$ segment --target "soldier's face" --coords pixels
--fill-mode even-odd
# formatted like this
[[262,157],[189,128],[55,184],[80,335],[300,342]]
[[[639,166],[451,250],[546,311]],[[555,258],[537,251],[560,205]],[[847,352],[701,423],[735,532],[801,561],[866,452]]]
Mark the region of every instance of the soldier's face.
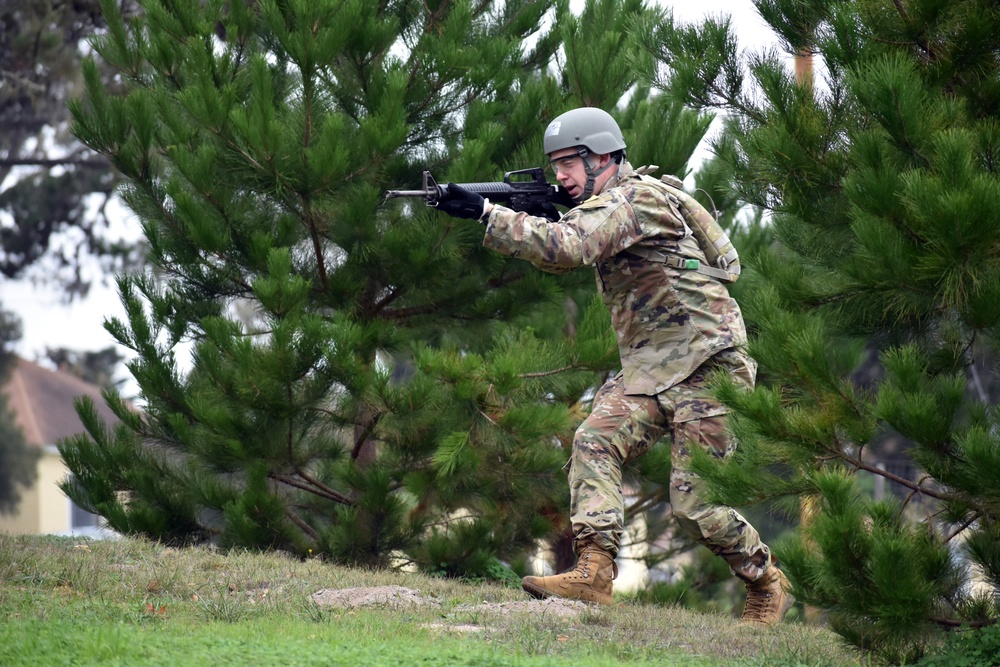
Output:
[[[576,148],[568,148],[552,152],[549,156],[551,166],[559,183],[569,192],[570,196],[576,198],[582,196],[587,180],[587,175],[583,159]],[[587,159],[591,160],[592,169],[597,169],[607,164],[610,159],[609,155],[590,155]],[[612,169],[597,177],[595,183],[594,194],[599,193],[610,176]]]

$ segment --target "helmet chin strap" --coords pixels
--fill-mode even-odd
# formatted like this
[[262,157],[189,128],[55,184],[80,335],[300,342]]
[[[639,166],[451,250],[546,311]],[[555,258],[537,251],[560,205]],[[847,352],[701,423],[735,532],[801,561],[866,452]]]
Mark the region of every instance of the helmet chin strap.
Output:
[[596,178],[617,164],[621,169],[621,163],[615,159],[611,159],[606,165],[595,170],[591,166],[587,160],[586,154],[583,158],[584,169],[587,176],[587,180],[583,192],[580,197],[575,199],[576,203],[581,203],[593,196],[594,192]]

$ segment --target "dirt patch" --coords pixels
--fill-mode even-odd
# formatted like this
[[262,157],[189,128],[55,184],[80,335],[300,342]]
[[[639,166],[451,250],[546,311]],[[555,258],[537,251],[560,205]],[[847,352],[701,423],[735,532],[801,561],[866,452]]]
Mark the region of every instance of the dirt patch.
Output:
[[433,630],[443,632],[472,633],[481,632],[485,629],[481,626],[470,624],[457,624],[435,623],[430,623],[420,626]]
[[[311,599],[321,607],[345,608],[376,607],[395,609],[418,606],[438,606],[442,605],[437,599],[423,594],[418,590],[397,586],[380,586],[337,589],[323,589],[311,595]],[[488,614],[500,616],[507,616],[513,614],[525,614],[540,617],[572,618],[593,607],[585,603],[578,601],[551,598],[542,600],[530,599],[495,603],[461,604],[451,610],[451,614]]]
[[562,617],[567,618],[577,616],[585,611],[594,609],[594,607],[584,602],[554,598],[550,598],[542,600],[528,600],[497,603],[467,604],[460,605],[451,610],[455,613],[489,613],[504,616],[512,614],[527,614],[542,617]]
[[418,590],[397,586],[384,586],[380,587],[363,587],[340,589],[323,589],[311,595],[311,599],[321,607],[353,608],[364,607],[378,607],[396,609],[414,606],[424,606],[429,605],[440,606],[439,602],[431,597],[424,595]]

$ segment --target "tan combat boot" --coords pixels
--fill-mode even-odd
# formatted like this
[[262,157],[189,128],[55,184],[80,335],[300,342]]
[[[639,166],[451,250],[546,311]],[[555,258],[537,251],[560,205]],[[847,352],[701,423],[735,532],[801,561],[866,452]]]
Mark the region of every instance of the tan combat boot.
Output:
[[763,626],[775,625],[782,619],[795,600],[789,592],[790,584],[787,578],[776,565],[772,564],[758,580],[747,584],[747,594],[746,605],[741,619],[741,623],[755,624]]
[[594,545],[588,545],[582,549],[575,569],[563,574],[543,577],[527,576],[522,579],[522,588],[536,598],[541,599],[552,597],[583,601],[603,605],[612,605],[612,580],[616,578],[618,573],[614,558],[610,552]]

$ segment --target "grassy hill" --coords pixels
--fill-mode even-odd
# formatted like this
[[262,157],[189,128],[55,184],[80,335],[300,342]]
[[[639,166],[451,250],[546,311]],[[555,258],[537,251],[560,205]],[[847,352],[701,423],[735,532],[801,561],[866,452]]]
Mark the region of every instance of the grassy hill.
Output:
[[[372,667],[543,666],[617,665],[819,667],[861,664],[861,659],[825,629],[789,622],[768,630],[740,626],[734,618],[626,601],[604,608],[532,601],[516,586],[468,583],[409,573],[360,570],[334,566],[315,559],[302,562],[277,553],[221,552],[205,548],[174,549],[142,540],[90,541],[45,537],[0,537],[0,665],[343,665]],[[365,588],[392,593],[372,598],[372,590],[333,593],[332,589]]]

